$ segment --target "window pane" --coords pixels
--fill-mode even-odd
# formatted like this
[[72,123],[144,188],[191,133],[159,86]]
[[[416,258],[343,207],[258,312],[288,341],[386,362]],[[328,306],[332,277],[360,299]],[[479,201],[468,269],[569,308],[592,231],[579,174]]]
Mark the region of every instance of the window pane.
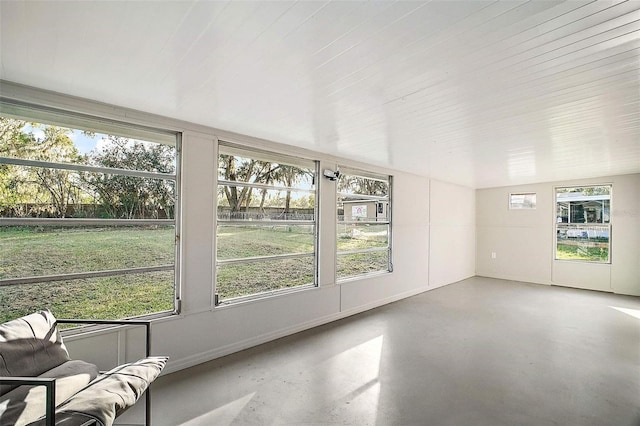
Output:
[[258,261],[238,264],[222,265],[217,266],[217,276],[216,291],[221,300],[258,294],[278,290],[313,284],[315,280],[315,260],[312,256],[301,258]]
[[596,262],[610,262],[610,226],[605,224],[610,224],[611,185],[600,185],[600,186],[566,187],[556,189],[556,260],[572,260]]
[[300,220],[313,221],[315,217],[315,193],[307,190],[292,190],[266,189],[225,185],[218,185],[218,201],[217,214],[219,220]]
[[94,166],[163,173],[175,173],[176,155],[175,146],[120,136],[31,122],[4,117],[0,117],[0,130],[6,137],[0,145],[0,156],[12,158]]
[[4,321],[31,313],[40,309],[50,309],[58,318],[80,318],[107,319],[132,317],[157,312],[170,311],[174,310],[174,271],[167,271],[110,277],[5,286],[0,286],[0,321]]
[[[0,164],[0,217],[7,226],[0,227],[0,288],[4,303],[18,293],[26,302],[42,300],[58,312],[65,312],[63,304],[81,309],[64,315],[82,318],[99,317],[117,318],[173,310],[175,271],[131,274],[136,268],[173,267],[176,263],[176,245],[175,209],[177,197],[176,175],[178,137],[174,134],[146,129],[130,128],[125,124],[106,124],[107,130],[120,129],[126,134],[151,137],[149,141],[97,132],[103,122],[86,116],[80,119],[91,131],[0,117],[0,154],[6,164]],[[30,278],[58,279],[50,275],[87,274],[107,270],[118,270],[118,276],[22,284],[11,284],[20,279],[28,282]],[[168,294],[147,304],[144,297],[135,296],[135,288],[170,283]],[[86,301],[93,297],[100,306],[92,306]],[[52,297],[43,297],[50,289],[56,289]],[[53,115],[34,110],[33,114]],[[155,290],[147,289],[148,294],[154,294]]]
[[[84,173],[80,174],[86,194],[93,199],[86,199],[79,207],[85,210],[77,212],[76,217],[94,217],[114,219],[175,219],[175,204],[176,192],[174,180],[156,179],[117,175],[110,175],[99,173]],[[96,210],[87,210],[92,207]]]
[[609,226],[603,226],[563,225],[558,225],[557,230],[557,241],[556,258],[560,260],[575,260],[605,262],[609,262]]
[[344,251],[370,248],[377,247],[388,247],[388,225],[384,224],[378,225],[362,225],[338,223],[338,236],[337,247],[339,252]]
[[349,199],[342,198],[339,202],[338,213],[338,221],[342,221],[351,222],[355,221],[380,222],[388,222],[389,219],[388,214],[389,209],[388,208],[389,204],[387,200],[375,201],[364,199],[353,199],[356,197],[349,197]]
[[357,199],[357,194],[377,197],[382,198],[389,196],[389,185],[388,178],[383,176],[377,178],[360,176],[356,174],[343,173],[339,176],[338,183],[338,188],[339,196],[346,197],[353,196]]
[[314,225],[250,226],[227,226],[219,225],[217,231],[217,256],[219,260],[235,259],[297,253],[314,253]]
[[0,279],[17,278],[59,274],[166,265],[173,265],[175,256],[174,249],[175,231],[173,226],[161,227],[101,228],[24,226],[22,227],[0,227]]
[[582,187],[560,188],[557,190],[556,201],[556,219],[558,223],[610,223],[610,208],[611,186],[593,186],[589,187]]
[[[337,198],[337,278],[342,279],[372,272],[381,272],[390,271],[390,234],[391,230],[390,191],[390,176],[378,176],[371,173],[346,170],[347,171],[339,176],[337,187],[338,191]],[[351,251],[377,249],[378,247],[385,250],[362,253],[340,253]]]
[[337,275],[338,279],[342,279],[372,272],[387,271],[389,270],[389,250],[384,251],[352,254],[337,255]]
[[[315,284],[316,192],[315,183],[316,163],[310,160],[298,159],[277,154],[250,150],[226,144],[220,144],[217,195],[216,286],[219,301],[241,297],[256,296],[291,287]],[[282,260],[273,256],[292,256]],[[301,254],[309,256],[294,257]],[[266,259],[254,260],[261,257]],[[235,260],[231,263],[224,261]]]
[[110,135],[96,134],[89,140],[85,137],[83,141],[85,150],[95,143],[90,153],[84,157],[87,164],[98,167],[108,167],[132,170],[172,174],[176,172],[176,148],[168,145]]
[[173,219],[175,208],[175,181],[171,180],[106,174],[93,172],[82,172],[30,166],[7,165],[0,167],[0,217],[78,218],[123,219]]
[[313,162],[305,161],[310,165],[306,167],[288,164],[285,158],[280,161],[268,161],[249,157],[250,153],[260,157],[260,154],[247,152],[247,156],[220,154],[219,158],[218,179],[224,181],[232,181],[252,183],[270,185],[276,187],[284,187],[308,189],[313,188],[315,172]]
[[537,193],[520,193],[518,194],[510,194],[509,209],[535,209],[536,205]]

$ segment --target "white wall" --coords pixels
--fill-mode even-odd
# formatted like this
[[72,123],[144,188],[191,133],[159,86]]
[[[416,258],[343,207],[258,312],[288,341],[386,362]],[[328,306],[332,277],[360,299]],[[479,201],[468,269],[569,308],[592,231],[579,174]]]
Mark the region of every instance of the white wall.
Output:
[[[153,353],[170,355],[171,359],[165,372],[171,372],[271,340],[472,276],[475,268],[474,246],[475,192],[471,189],[401,172],[370,166],[293,147],[121,108],[34,89],[3,83],[2,96],[37,105],[68,110],[131,123],[179,131],[183,133],[181,188],[182,192],[181,245],[181,287],[182,311],[180,315],[158,319],[153,326]],[[336,202],[335,184],[325,179],[320,180],[319,287],[225,306],[214,307],[215,199],[218,138],[245,145],[318,160],[321,168],[335,169],[337,164],[393,175],[392,222],[393,272],[335,283]],[[99,361],[102,369],[121,361],[129,354],[140,353],[141,343],[138,330],[119,334],[100,332],[95,334],[98,338],[73,337],[66,340],[72,352]],[[430,280],[430,266],[434,273]]]
[[[551,185],[544,184],[476,190],[476,239],[477,243],[476,258],[476,275],[546,284],[551,284],[551,263],[553,256],[553,240],[554,232],[552,228],[553,190]],[[508,198],[510,192],[537,192],[537,208],[533,210],[508,210]],[[491,258],[491,253],[495,253],[495,259]]]
[[[477,232],[476,275],[552,285],[559,285],[633,295],[640,295],[640,174],[627,175],[509,187],[476,190],[477,210]],[[611,264],[597,264],[585,262],[558,261],[554,260],[555,231],[554,227],[555,213],[554,195],[556,186],[578,186],[591,184],[612,184],[611,221],[612,226],[611,247]],[[514,192],[537,192],[537,208],[533,210],[508,210],[508,195]],[[496,254],[495,259],[490,256],[492,252]]]
[[476,208],[475,193],[473,189],[435,180],[431,180],[430,192],[431,196],[430,227],[429,287],[434,288],[462,280],[475,275],[475,212]]
[[[156,352],[169,354],[172,358],[168,371],[186,367],[403,298],[428,290],[429,221],[429,180],[423,177],[372,167],[251,138],[213,130],[211,134],[185,132],[183,136],[183,239],[183,292],[183,314],[176,318],[161,321],[154,325],[154,346]],[[319,238],[320,268],[319,287],[312,289],[224,306],[214,307],[212,303],[214,276],[212,261],[215,251],[213,234],[215,229],[214,171],[216,166],[215,137],[226,140],[294,155],[301,155],[321,160],[321,168],[335,169],[337,163],[393,175],[392,214],[393,273],[335,283],[335,183],[322,179],[320,183],[320,233]]]

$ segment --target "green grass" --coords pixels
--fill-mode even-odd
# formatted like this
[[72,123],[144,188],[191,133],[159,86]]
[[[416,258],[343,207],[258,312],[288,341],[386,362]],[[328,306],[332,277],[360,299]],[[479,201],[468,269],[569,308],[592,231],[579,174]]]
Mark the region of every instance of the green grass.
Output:
[[[84,229],[63,228],[44,231],[38,228],[0,227],[0,279],[174,264],[174,228],[118,228]],[[168,271],[108,277],[6,286],[0,286],[0,322],[46,308],[51,309],[59,318],[122,318],[172,310],[174,301],[173,272]],[[314,282],[314,258],[310,256],[301,258],[261,261],[222,266],[218,268],[216,288],[221,300],[310,284]],[[220,228],[217,238],[218,259],[232,259],[292,253],[314,253],[313,228],[306,226],[248,227],[229,227]],[[387,269],[387,252],[338,256],[338,276],[343,277]],[[385,226],[358,229],[356,233],[344,234],[338,239],[339,251],[386,246]]]
[[311,227],[295,226],[263,227],[250,227],[226,226],[220,228],[217,234],[218,259],[232,259],[292,253],[314,253],[314,239]]
[[[216,289],[221,300],[310,284],[314,282],[314,266],[312,257],[294,259],[260,261],[241,264],[225,265],[218,268]],[[267,227],[229,227],[219,229],[217,240],[219,259],[235,259],[291,253],[314,253],[313,238],[311,227],[293,226]],[[345,228],[338,239],[338,249],[342,251],[387,246],[386,225],[376,225],[368,227],[358,227],[354,233],[352,228]],[[341,278],[388,269],[388,252],[345,255],[338,256],[338,277]]]
[[0,279],[79,272],[174,264],[174,227],[166,228],[116,228],[84,229],[64,228],[47,231],[40,231],[36,228],[10,228],[0,229]]
[[[314,273],[313,256],[301,258],[290,259],[257,261],[253,262],[220,266],[217,270],[216,290],[221,300],[310,284],[314,283]],[[218,259],[241,259],[254,257],[296,253],[304,253],[313,254],[314,248],[313,228],[308,226],[241,227],[229,226],[220,228],[217,235]]]
[[314,283],[314,272],[313,257],[255,262],[229,265],[218,267],[216,289],[221,300],[244,296],[310,284]]
[[[14,278],[161,265],[174,264],[174,228],[133,228],[77,229],[67,228],[44,231],[34,228],[0,228],[0,279]],[[169,271],[21,285],[0,286],[0,321],[24,315],[39,309],[48,308],[58,317],[96,318],[102,319],[131,317],[173,309],[174,297],[173,272]]]
[[387,250],[382,252],[376,252],[340,255],[337,257],[337,277],[340,279],[362,274],[382,271],[386,271],[388,268],[388,254]]
[[0,286],[0,323],[42,309],[50,309],[58,318],[77,318],[108,319],[132,317],[157,312],[173,310],[173,273],[169,271],[110,277],[9,286]]
[[[387,225],[343,225],[341,228],[339,224],[338,240],[337,243],[338,251],[346,251],[362,249],[388,247],[388,229]],[[374,272],[385,271],[388,269],[388,251],[338,255],[337,262],[337,278],[341,279]]]
[[576,260],[602,262],[608,262],[608,247],[586,247],[582,245],[574,244],[568,244],[558,243],[557,246],[556,255],[557,259],[564,260]]
[[387,233],[388,229],[387,225],[338,225],[338,242],[337,240],[338,251],[345,251],[359,249],[379,247],[385,247],[388,245],[387,240]]

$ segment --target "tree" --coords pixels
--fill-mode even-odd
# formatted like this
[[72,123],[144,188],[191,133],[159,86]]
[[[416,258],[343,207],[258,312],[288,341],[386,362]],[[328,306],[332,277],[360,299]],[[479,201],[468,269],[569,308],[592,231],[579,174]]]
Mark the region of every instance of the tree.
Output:
[[[229,155],[220,155],[219,160],[219,166],[223,171],[223,180],[232,181],[244,180],[242,175],[246,174],[246,166],[244,174],[238,170],[236,163],[236,157]],[[228,185],[223,188],[224,194],[228,202],[231,212],[236,212],[240,210],[240,207],[244,199],[249,188],[245,186],[239,193],[236,185]]]
[[[236,183],[229,183],[220,188],[219,197],[219,202],[226,200],[232,214],[243,210],[247,211],[252,206],[254,189],[243,183],[263,184],[278,190],[278,183],[282,184],[286,193],[283,213],[289,213],[291,209],[292,197],[290,188],[299,183],[306,177],[313,177],[313,172],[294,166],[224,154],[220,154],[219,159],[219,179]],[[260,212],[264,212],[265,206],[278,201],[278,197],[268,196],[269,188],[261,188],[259,206],[254,205]]]
[[[221,170],[221,178],[228,181],[238,182],[238,185],[228,185],[224,186],[223,191],[232,213],[242,211],[243,204],[246,211],[251,204],[253,193],[253,188],[246,186],[242,186],[242,182],[271,184],[274,180],[274,172],[277,168],[277,164],[253,159],[248,159],[222,154],[219,158],[219,167]],[[261,197],[260,208],[263,209],[266,195],[266,189],[261,189]]]
[[[27,211],[26,206],[31,205],[31,210],[37,207],[53,217],[64,217],[67,213],[69,205],[77,201],[81,195],[79,181],[73,173],[67,170],[42,167],[23,167],[3,164],[0,168],[0,204],[6,208],[10,205],[15,215],[25,215],[33,211]],[[0,156],[57,163],[77,163],[82,159],[70,137],[71,130],[64,128],[0,117]],[[43,137],[35,137],[33,130],[42,130]]]
[[[173,213],[175,189],[171,182],[160,178],[156,179],[122,175],[93,172],[87,172],[82,175],[86,188],[94,193],[109,218],[147,218],[170,217]],[[134,141],[119,136],[108,136],[108,142],[100,148],[94,149],[89,156],[89,161],[91,165],[99,167],[146,171],[171,174],[175,172],[175,149],[167,145]]]
[[388,195],[388,183],[383,181],[362,177],[351,175],[341,175],[341,176],[338,182],[338,191],[341,192],[359,194],[365,195],[386,196]]
[[27,134],[23,133],[22,130],[27,125],[26,121],[8,118],[0,117],[0,156],[11,157],[20,157],[25,150],[25,148],[31,141]]
[[[10,209],[13,214],[23,215],[25,213],[14,207],[22,201],[17,191],[20,175],[19,170],[15,166],[4,164],[0,164],[0,211],[6,211],[6,215]],[[21,151],[19,147],[26,143],[26,135],[21,131],[27,123],[23,121],[6,118],[0,118],[0,156],[5,157],[15,157],[17,152]]]
[[559,193],[581,193],[586,196],[599,195],[606,195],[610,194],[610,186],[587,186],[585,187],[576,187],[558,188],[557,191]]
[[[274,180],[283,183],[288,188],[290,188],[301,181],[304,176],[308,176],[310,173],[304,170],[294,166],[284,165],[279,165],[273,170]],[[287,188],[286,192],[284,212],[285,214],[290,212],[291,200],[291,190]]]
[[[36,179],[37,184],[48,193],[49,200],[57,217],[62,217],[66,216],[69,205],[79,200],[81,191],[77,177],[72,171],[50,168],[33,168],[32,172]],[[76,163],[80,161],[80,156],[73,142],[69,137],[70,130],[53,126],[44,126],[44,137],[42,141],[38,141],[38,149],[34,150],[33,155],[34,159],[52,162],[63,162]]]

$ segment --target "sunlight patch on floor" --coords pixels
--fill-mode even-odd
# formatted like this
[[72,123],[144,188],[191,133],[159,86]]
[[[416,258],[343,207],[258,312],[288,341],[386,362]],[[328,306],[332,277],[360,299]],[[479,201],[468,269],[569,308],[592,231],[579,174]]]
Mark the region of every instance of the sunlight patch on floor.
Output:
[[611,308],[631,316],[640,319],[640,310],[637,309],[623,308],[618,307],[610,306]]
[[255,396],[255,391],[249,394],[228,403],[224,405],[181,424],[180,426],[196,426],[212,424],[221,425],[229,425],[235,420],[249,402]]
[[323,368],[326,372],[340,378],[340,383],[336,389],[333,403],[338,411],[347,410],[361,424],[376,424],[380,392],[379,376],[383,345],[383,335],[376,337],[342,352],[336,355],[324,363]]

